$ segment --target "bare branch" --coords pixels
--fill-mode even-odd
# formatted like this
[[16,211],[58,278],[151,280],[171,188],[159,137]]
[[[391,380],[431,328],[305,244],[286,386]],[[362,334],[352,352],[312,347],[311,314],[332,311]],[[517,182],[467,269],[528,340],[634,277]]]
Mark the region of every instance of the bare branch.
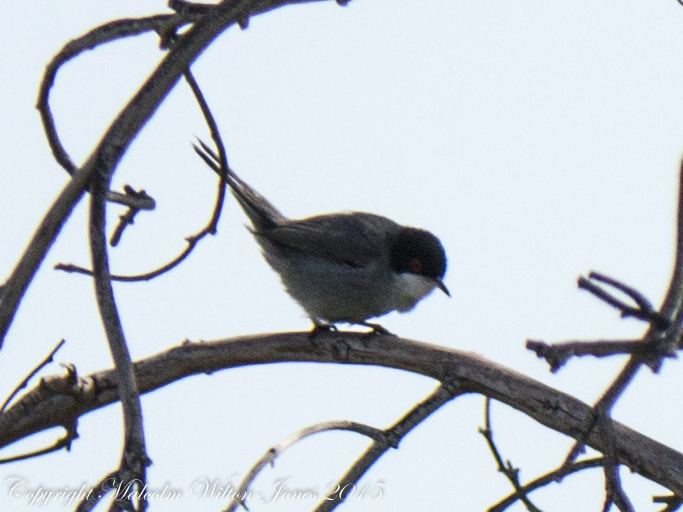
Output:
[[53,358],[57,351],[64,345],[65,341],[63,338],[41,363],[31,371],[27,377],[15,388],[5,401],[0,409],[0,415],[3,413],[11,401],[21,389],[25,388],[30,380],[34,376],[45,366],[53,361]]
[[49,105],[49,95],[59,69],[70,60],[76,57],[86,50],[91,50],[101,45],[123,38],[140,35],[150,31],[160,30],[166,25],[174,20],[178,16],[173,14],[165,14],[136,19],[122,19],[107,23],[90,31],[84,35],[67,43],[51,61],[46,68],[41,85],[37,105],[50,146],[56,160],[69,174],[73,174],[77,171],[77,167],[72,161],[62,144],[57,133],[56,126]]
[[199,105],[208,127],[212,138],[218,149],[218,162],[220,163],[218,191],[214,212],[211,220],[209,224],[206,228],[210,233],[215,233],[220,216],[225,195],[228,168],[229,169],[226,152],[216,121],[201,91],[189,68],[184,75]]
[[[246,495],[249,488],[262,469],[269,465],[273,465],[276,458],[286,450],[286,449],[309,436],[323,432],[338,430],[355,432],[368,437],[380,443],[388,444],[383,431],[370,426],[349,421],[331,421],[314,425],[303,429],[269,449],[250,470],[244,478],[241,483],[235,494],[238,497]],[[231,503],[225,512],[233,512],[238,506],[242,506],[246,509],[246,503],[241,497],[240,499],[231,501]]]
[[[134,224],[134,218],[141,209],[141,208],[135,205],[130,205],[128,210],[125,214],[120,216],[120,222],[114,232],[110,240],[110,246],[117,246],[124,231],[127,226]],[[130,185],[125,185],[124,190],[127,198],[133,198],[136,204],[145,199],[152,199],[146,194],[145,190],[135,191]]]
[[[115,491],[117,482],[123,481],[118,470],[107,475],[94,487],[92,489],[98,492],[89,492],[85,498],[81,500],[75,512],[91,512],[99,502],[105,498],[110,493]],[[113,485],[106,485],[111,481]]]
[[587,279],[579,278],[579,287],[586,289],[609,304],[621,310],[623,316],[632,316],[649,321],[650,328],[641,341],[604,342],[602,347],[592,347],[586,342],[565,343],[553,349],[541,342],[528,341],[527,347],[549,362],[552,371],[556,371],[573,355],[583,355],[582,349],[593,355],[628,351],[631,355],[627,364],[596,404],[592,415],[587,418],[580,435],[559,470],[560,479],[569,467],[584,450],[584,441],[599,429],[604,448],[605,458],[604,468],[606,489],[606,497],[603,511],[607,511],[613,503],[623,512],[631,512],[633,508],[620,483],[619,470],[620,462],[612,432],[611,411],[617,401],[631,382],[642,364],[648,364],[654,372],[658,371],[664,358],[675,356],[675,350],[681,346],[681,320],[683,316],[683,272],[681,268],[683,261],[683,160],[679,178],[678,229],[676,259],[672,279],[660,313],[655,311],[645,297],[634,289],[604,275],[591,273],[589,278],[608,284],[625,293],[637,303],[638,307],[634,308],[615,298]]
[[[460,389],[491,397],[516,409],[551,429],[578,439],[586,432],[585,427],[594,417],[591,407],[572,397],[473,354],[385,335],[376,335],[369,344],[363,332],[321,332],[316,339],[317,346],[313,347],[309,341],[309,332],[301,332],[243,337],[220,341],[195,343],[188,342],[133,364],[140,393],[147,393],[192,374],[211,374],[221,369],[277,362],[320,362],[371,365],[401,369],[446,382],[457,382]],[[72,386],[61,377],[46,378],[50,386],[30,390],[17,400],[0,418],[0,447],[51,427],[69,424],[82,415],[118,400],[116,377],[112,369],[93,373]],[[683,496],[683,455],[616,422],[609,420],[613,425],[613,439],[619,461],[633,471]],[[606,449],[598,425],[584,442],[600,452]]]
[[519,480],[519,468],[515,468],[509,460],[504,462],[493,439],[493,432],[491,428],[490,417],[490,398],[486,396],[485,403],[485,428],[479,428],[479,432],[484,436],[498,466],[498,471],[505,475],[515,489],[515,497],[523,502],[529,512],[541,512],[530,500]]
[[594,431],[599,431],[603,446],[604,460],[605,488],[606,492],[603,512],[607,512],[613,503],[622,512],[633,512],[633,507],[622,486],[619,474],[619,459],[614,439],[613,425],[611,421],[611,411],[618,399],[630,383],[640,367],[643,361],[638,355],[632,355],[626,366],[597,403],[593,411],[593,418],[588,420],[583,434],[574,445],[567,456],[560,470],[561,475],[565,473],[568,468],[584,450],[584,439]]
[[[110,275],[111,281],[132,282],[147,281],[159,276],[171,270],[177,266],[189,256],[198,242],[206,234],[206,230],[203,230],[196,235],[186,238],[187,245],[181,254],[163,266],[147,273],[129,276],[123,275]],[[93,272],[89,269],[69,264],[56,264],[54,270],[60,270],[71,273],[77,273],[92,276]]]
[[526,344],[526,348],[535,352],[537,357],[545,359],[550,367],[550,371],[554,373],[558,371],[571,357],[590,355],[598,358],[621,354],[631,354],[643,351],[650,347],[650,343],[639,340],[602,340],[580,341],[571,341],[549,344],[539,340],[527,340]]
[[[608,284],[616,288],[624,293],[634,300],[638,306],[638,310],[637,311],[645,313],[650,313],[654,312],[652,305],[648,299],[634,288],[598,272],[590,272],[588,278]],[[631,309],[628,305],[625,309]],[[628,316],[628,312],[623,315]]]
[[[559,473],[560,470],[555,470],[544,475],[536,479],[522,487],[523,492],[527,494],[541,487],[554,483],[568,475],[586,469],[598,467],[602,467],[603,457],[598,457],[575,462],[569,466],[566,473],[562,474]],[[488,509],[488,512],[502,512],[510,506],[514,504],[519,498],[518,492],[515,492]]]
[[68,427],[64,436],[57,440],[56,440],[54,444],[48,447],[24,454],[9,457],[4,459],[0,459],[0,465],[8,463],[15,462],[41,456],[50,453],[61,450],[63,447],[70,451],[71,444],[74,439],[78,438],[76,427],[76,424]]
[[[80,387],[80,384],[76,369],[72,364],[61,364],[66,370],[65,376],[55,376],[41,379],[37,387],[30,394],[33,398],[27,397],[27,400],[21,399],[23,403],[22,407],[29,408],[40,403],[43,396],[51,396],[57,393],[66,393],[79,394],[86,389],[86,386]],[[66,430],[65,435],[50,446],[33,452],[5,458],[0,460],[0,464],[8,463],[26,459],[36,457],[59,450],[63,448],[70,450],[71,442],[78,437],[77,430],[78,416],[67,420],[60,425]],[[50,353],[51,358],[64,342],[63,339],[58,346]],[[36,372],[34,371],[26,380],[25,383]],[[5,405],[11,400],[9,398]]]
[[[617,280],[596,272],[590,272],[588,280],[580,276],[578,283],[578,287],[587,290],[610,305],[620,310],[622,318],[633,317],[648,322],[655,328],[659,330],[665,330],[669,325],[668,319],[664,317],[654,310],[650,302],[639,292],[633,288]],[[611,295],[595,284],[590,281],[590,279],[602,282],[614,287],[623,292],[636,302],[638,307],[633,307],[628,305]]]
[[[122,457],[118,473],[124,483],[132,482],[136,485],[144,486],[146,482],[146,467],[152,463],[146,452],[141,405],[132,362],[115,301],[110,279],[105,227],[105,193],[108,187],[107,177],[106,173],[95,173],[91,183],[90,236],[91,259],[94,271],[95,290],[101,318],[115,366],[119,397],[122,405],[124,421],[124,444]],[[132,509],[142,511],[148,507],[143,494],[136,507],[130,503]]]

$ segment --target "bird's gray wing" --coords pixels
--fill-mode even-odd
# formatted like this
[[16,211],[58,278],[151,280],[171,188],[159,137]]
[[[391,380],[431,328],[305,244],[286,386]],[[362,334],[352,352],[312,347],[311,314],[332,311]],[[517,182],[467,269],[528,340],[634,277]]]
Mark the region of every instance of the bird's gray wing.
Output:
[[400,228],[398,224],[384,217],[366,213],[354,212],[352,213],[322,215],[299,220],[289,220],[273,228],[255,232],[256,238],[263,238],[283,251],[293,251],[306,256],[323,258],[356,267],[366,266],[381,259],[388,259],[388,247]]

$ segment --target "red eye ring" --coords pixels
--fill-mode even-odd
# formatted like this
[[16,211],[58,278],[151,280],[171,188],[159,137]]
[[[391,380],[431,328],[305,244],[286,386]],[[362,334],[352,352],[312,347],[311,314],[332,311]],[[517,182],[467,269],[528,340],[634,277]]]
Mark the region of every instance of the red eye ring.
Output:
[[408,268],[410,272],[416,274],[420,274],[422,270],[422,264],[419,259],[415,258],[413,258],[409,260],[408,264]]

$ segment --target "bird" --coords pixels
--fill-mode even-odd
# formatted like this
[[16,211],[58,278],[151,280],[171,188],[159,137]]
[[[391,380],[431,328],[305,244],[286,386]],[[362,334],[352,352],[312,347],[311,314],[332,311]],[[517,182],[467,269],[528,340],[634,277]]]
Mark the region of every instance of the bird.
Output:
[[436,288],[451,296],[443,281],[447,264],[446,252],[439,239],[427,230],[401,225],[383,216],[362,212],[348,212],[317,215],[301,219],[289,219],[229,168],[222,172],[219,159],[215,152],[199,139],[200,146],[193,144],[194,149],[209,167],[225,178],[234,196],[251,223],[250,231],[260,246],[265,260],[279,275],[286,290],[305,311],[314,324],[313,331],[336,330],[336,323],[369,326],[374,334],[392,334],[380,325],[366,320],[384,315],[392,311],[407,312]]

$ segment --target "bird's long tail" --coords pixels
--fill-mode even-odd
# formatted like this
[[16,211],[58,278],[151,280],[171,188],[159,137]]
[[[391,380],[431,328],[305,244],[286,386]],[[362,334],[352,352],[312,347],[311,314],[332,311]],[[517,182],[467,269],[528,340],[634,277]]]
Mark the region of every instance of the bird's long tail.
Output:
[[[230,187],[233,194],[251,221],[254,227],[257,232],[271,228],[277,225],[287,218],[265,198],[247,184],[247,183],[240,179],[238,175],[228,167],[227,172],[225,174],[227,183]],[[202,141],[198,139],[199,146],[193,143],[194,150],[210,168],[214,170],[220,176],[225,175],[221,170],[219,157],[211,148]]]

